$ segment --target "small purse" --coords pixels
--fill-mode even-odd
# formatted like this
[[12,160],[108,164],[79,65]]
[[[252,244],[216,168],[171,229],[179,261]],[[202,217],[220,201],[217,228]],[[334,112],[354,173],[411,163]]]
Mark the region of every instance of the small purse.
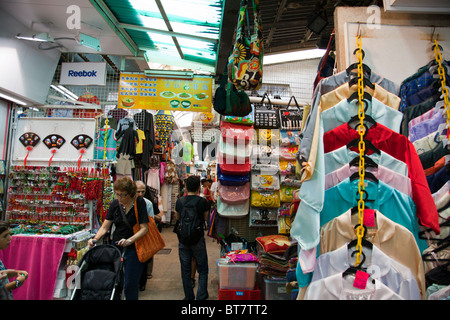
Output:
[[242,203],[236,204],[228,204],[223,201],[219,196],[217,199],[217,211],[220,216],[228,218],[239,218],[248,215],[249,211],[249,201],[248,199]]
[[279,190],[273,191],[258,191],[252,190],[251,193],[251,206],[258,207],[269,207],[276,208],[280,206],[280,197]]
[[279,180],[278,175],[268,175],[256,173],[252,173],[251,178],[251,189],[254,190],[279,190],[280,188],[280,184]]
[[[280,126],[281,130],[301,130],[302,125],[303,113],[294,96],[293,95],[290,99],[286,108],[279,108],[280,120]],[[290,107],[291,101],[294,100],[296,107]]]
[[[255,104],[254,113],[254,120],[255,124],[254,125],[255,129],[278,129],[280,126],[279,112],[274,108],[271,102],[267,93],[264,93],[264,96],[259,104]],[[267,98],[268,103],[266,105],[263,101]]]
[[[165,243],[157,227],[153,217],[149,217],[148,230],[146,234],[139,240],[135,241],[135,245],[138,258],[141,263],[145,263],[159,251],[165,247]],[[132,229],[135,235],[140,229],[136,198],[134,204],[134,209],[136,217],[137,222]],[[131,228],[125,215],[122,210],[120,210],[123,216],[125,223]]]
[[250,219],[249,226],[252,227],[256,226],[259,227],[273,227],[277,226],[277,214],[278,210],[279,209],[275,208],[250,207]]
[[238,204],[244,202],[248,200],[250,195],[250,184],[248,181],[245,185],[241,186],[232,186],[222,185],[219,180],[218,189],[219,197],[220,197],[222,201],[228,204]]
[[280,145],[283,146],[292,146],[294,145],[299,146],[301,141],[301,131],[299,130],[282,130],[284,129],[280,130]]
[[228,186],[242,186],[249,182],[250,180],[250,174],[244,175],[230,175],[222,173],[222,172],[219,165],[217,165],[217,176],[219,181],[221,185]]

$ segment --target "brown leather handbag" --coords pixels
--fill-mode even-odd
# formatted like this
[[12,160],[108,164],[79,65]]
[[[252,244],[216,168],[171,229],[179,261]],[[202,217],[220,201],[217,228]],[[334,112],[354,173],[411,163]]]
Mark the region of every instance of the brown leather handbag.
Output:
[[[148,232],[140,239],[135,241],[135,245],[137,254],[139,261],[143,263],[148,261],[155,254],[159,251],[165,247],[165,243],[155,223],[154,218],[149,216],[148,228]],[[138,216],[137,205],[136,199],[135,198],[134,208],[137,222],[133,228],[134,233],[137,233],[140,229]]]

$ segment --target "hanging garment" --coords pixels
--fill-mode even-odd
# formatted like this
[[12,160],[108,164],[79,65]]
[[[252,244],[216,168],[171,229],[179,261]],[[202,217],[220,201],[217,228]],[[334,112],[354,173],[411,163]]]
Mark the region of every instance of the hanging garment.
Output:
[[[317,108],[319,112],[317,113],[315,121],[311,122],[310,127],[315,126],[310,133],[303,132],[303,136],[299,149],[300,151],[297,155],[297,160],[302,167],[304,174],[303,179],[309,179],[315,167],[318,149],[317,147],[318,141],[323,136],[319,135],[319,130],[316,126],[323,126],[323,131],[327,132],[335,128],[348,122],[353,116],[357,116],[359,106],[356,99],[350,102],[346,99],[342,99],[336,106],[330,106],[320,103]],[[402,113],[391,108],[382,103],[373,96],[371,102],[366,100],[366,109],[365,114],[372,117],[374,121],[383,125],[396,132],[399,132],[402,120]],[[302,154],[302,145],[305,138],[308,143],[308,158],[301,158]]]
[[374,284],[369,278],[365,289],[354,288],[353,284],[355,280],[354,276],[343,277],[342,272],[323,279],[311,283],[305,294],[304,300],[404,300],[404,299],[378,280],[374,280]]
[[117,159],[116,170],[116,174],[119,175],[124,175],[131,176],[132,174],[132,170],[134,167],[134,162],[131,158],[130,160],[130,155],[121,153],[120,155],[119,153],[119,158]]
[[[348,98],[355,92],[357,92],[357,85],[349,86],[349,83],[345,83],[334,90],[325,94],[320,96],[320,103],[323,109],[325,110],[332,107],[336,105],[343,100]],[[397,111],[398,111],[400,103],[400,98],[396,95],[388,91],[379,85],[380,84],[374,83],[374,89],[367,87],[363,90],[383,104]]]
[[449,170],[445,167],[443,167],[437,172],[431,175],[426,177],[430,190],[432,193],[436,192],[442,187],[446,184],[446,182],[450,180],[450,174]]
[[[412,190],[410,178],[406,176],[398,173],[383,166],[379,166],[376,168],[367,167],[365,171],[373,174],[377,178],[393,188],[411,197],[412,197]],[[348,164],[330,173],[326,174],[325,179],[325,188],[326,190],[337,185],[341,182],[350,177],[355,173],[358,173],[359,168],[355,166],[350,166]]]
[[[330,77],[322,79],[317,86],[314,92],[311,108],[306,119],[303,121],[302,136],[302,140],[300,144],[297,158],[299,163],[302,167],[302,171],[304,172],[303,179],[310,179],[313,171],[314,171],[315,159],[310,159],[310,155],[311,149],[316,147],[317,142],[313,142],[313,137],[317,135],[317,126],[320,122],[320,113],[326,108],[331,106],[324,106],[320,104],[322,95],[328,93],[349,82],[350,78],[345,70]],[[378,84],[388,91],[396,95],[398,94],[398,86],[390,80],[384,78],[372,71],[370,77],[369,81],[374,84]],[[384,99],[380,99],[381,102]]]
[[[112,160],[116,160],[116,145],[115,130],[111,128],[105,129],[107,128],[101,128],[98,133],[97,137],[96,146],[94,152],[94,159],[103,159]],[[106,150],[105,148],[105,139],[106,140]],[[107,151],[105,155],[105,150]]]
[[427,119],[429,119],[436,113],[439,108],[435,109],[436,103],[438,99],[431,97],[424,101],[419,104],[406,108],[403,112],[403,117],[401,129],[400,133],[406,136],[409,136],[409,131],[413,125],[417,124]]
[[441,112],[437,112],[429,119],[421,122],[412,127],[409,131],[409,138],[411,142],[413,142],[417,140],[427,136],[427,135],[436,131],[437,131],[440,125],[445,123],[447,121],[444,117]]
[[117,151],[118,153],[127,154],[131,156],[132,157],[134,157],[136,153],[136,141],[138,140],[138,136],[137,131],[133,129],[133,126],[129,126],[126,130],[121,130],[118,134],[116,130],[116,137],[117,141],[121,141],[119,143],[119,147]]
[[[413,274],[421,292],[422,299],[425,299],[426,292],[424,270],[421,254],[419,250],[414,237],[409,230],[387,218],[377,209],[375,214],[376,220],[376,229],[368,228],[368,232],[366,238],[388,256],[409,269]],[[349,210],[321,227],[321,238],[319,250],[321,254],[334,251],[352,240],[356,239],[354,225],[357,223],[352,218],[351,210]],[[353,218],[358,218],[354,215]]]
[[[401,264],[381,251],[377,246],[373,246],[371,250],[364,248],[365,259],[363,267],[374,272],[372,278],[378,280],[404,299],[407,300],[421,300],[421,294],[416,280],[410,269]],[[320,255],[317,259],[312,279],[312,282],[320,280],[339,273],[339,275],[355,264],[355,259],[351,257],[350,258],[348,244],[345,244],[337,249]]]
[[[404,136],[394,132],[381,124],[377,124],[369,128],[365,136],[366,140],[371,141],[375,148],[384,151],[397,159],[406,163],[408,167],[409,176],[411,180],[413,193],[413,199],[417,209],[417,215],[422,225],[432,228],[437,233],[439,233],[438,217],[436,208],[432,198],[420,160],[411,142]],[[351,140],[359,139],[359,135],[356,130],[349,127],[348,124],[344,124],[324,134],[323,138],[324,142],[324,153],[329,152],[348,144]]]
[[[357,100],[349,102],[345,99],[332,108],[327,109],[322,111],[321,115],[325,133],[349,121],[354,116],[358,115],[359,104]],[[371,116],[375,122],[379,123],[398,133],[400,131],[400,127],[403,115],[402,113],[391,108],[382,103],[374,97],[373,97],[371,102],[366,100],[365,116]]]
[[427,87],[433,83],[435,79],[434,78],[432,72],[430,72],[430,63],[429,65],[422,67],[414,74],[407,78],[401,83],[400,87],[399,96],[401,100],[399,111],[403,111],[407,106],[407,97],[416,93]]
[[158,194],[160,193],[160,185],[159,172],[159,168],[149,168],[148,173],[147,181],[147,185],[157,190]]
[[424,88],[417,92],[406,97],[406,109],[411,106],[417,105],[431,97],[436,96],[440,96],[441,94],[439,90],[440,86],[440,80],[434,80],[430,85]]
[[439,131],[436,131],[424,137],[413,142],[413,144],[419,156],[424,153],[433,149],[438,146],[439,142],[441,142],[443,137]]
[[133,118],[137,124],[143,127],[138,128],[143,131],[145,136],[145,139],[143,143],[143,151],[142,164],[146,170],[150,165],[150,157],[152,156],[155,145],[155,129],[153,115],[145,110],[142,110],[141,112],[134,115]]
[[[427,170],[428,169],[434,167],[441,158],[449,154],[450,154],[450,150],[446,147],[443,145],[443,141],[440,141],[432,150],[426,151],[423,153],[419,155],[419,159],[422,165],[423,169]],[[440,168],[436,170],[433,173],[437,172]]]
[[[345,146],[342,147],[327,153],[326,152],[324,156],[325,166],[325,174],[328,174],[345,166],[349,164],[353,159],[358,158],[359,160],[359,153],[352,151]],[[408,176],[408,170],[407,165],[403,162],[380,150],[380,154],[374,153],[373,154],[366,156],[379,166],[382,166],[392,170],[399,174],[404,176]]]
[[135,132],[137,132],[138,138],[136,145],[136,154],[142,154],[143,152],[143,145],[146,139],[145,134],[142,130],[139,129]]
[[[417,217],[415,213],[415,205],[411,198],[405,194],[389,186],[382,181],[374,182],[367,180],[365,182],[365,190],[367,193],[366,207],[380,210],[386,217],[408,229],[414,236],[422,253],[428,246],[424,240],[419,238],[419,226],[417,222]],[[320,214],[320,225],[322,226],[350,208],[357,206],[358,199],[357,195],[359,179],[351,181],[348,177],[337,185],[325,191],[325,203],[333,203],[333,206],[324,205],[323,209]]]

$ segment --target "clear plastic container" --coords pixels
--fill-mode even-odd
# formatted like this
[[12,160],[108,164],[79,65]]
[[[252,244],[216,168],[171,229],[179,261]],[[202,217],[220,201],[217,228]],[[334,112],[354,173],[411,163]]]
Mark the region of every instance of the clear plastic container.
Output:
[[228,264],[226,259],[218,259],[219,275],[219,284],[221,289],[232,289],[249,290],[253,290],[255,286],[255,278],[257,266],[257,263],[237,263],[229,262]]

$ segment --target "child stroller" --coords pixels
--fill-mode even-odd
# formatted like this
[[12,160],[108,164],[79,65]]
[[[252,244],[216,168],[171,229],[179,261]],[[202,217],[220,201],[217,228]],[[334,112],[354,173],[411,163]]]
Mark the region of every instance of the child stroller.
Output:
[[76,274],[75,280],[76,284],[70,300],[121,300],[124,284],[124,260],[122,252],[116,247],[112,245],[100,245],[92,248],[84,255],[78,265],[79,268]]

